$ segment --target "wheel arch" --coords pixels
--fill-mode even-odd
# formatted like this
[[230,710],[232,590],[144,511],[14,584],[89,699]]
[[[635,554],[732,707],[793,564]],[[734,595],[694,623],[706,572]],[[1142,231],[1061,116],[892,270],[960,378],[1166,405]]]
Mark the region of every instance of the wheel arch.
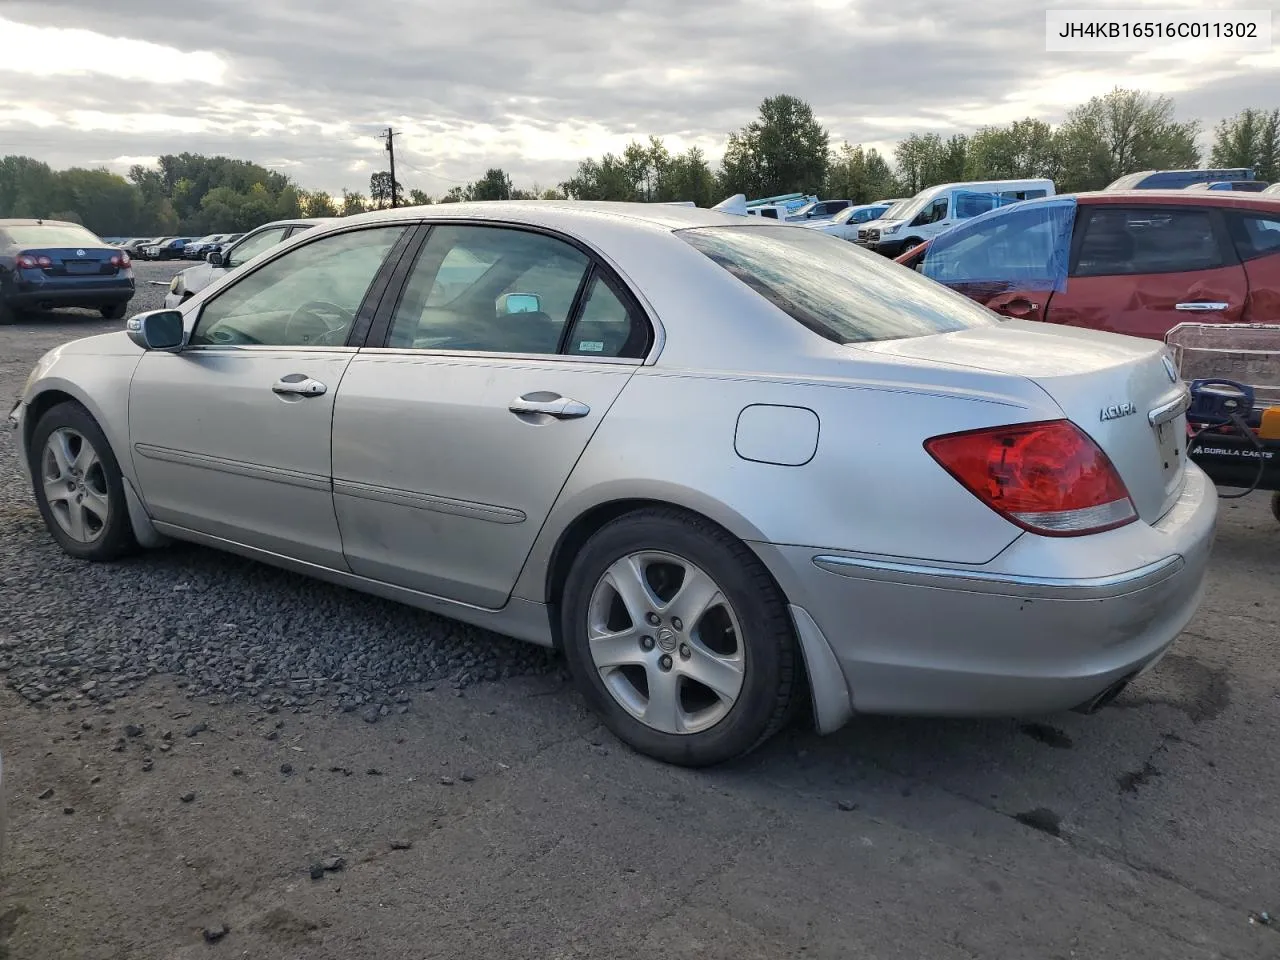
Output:
[[126,439],[112,436],[111,424],[101,408],[71,382],[59,379],[50,381],[27,401],[22,423],[21,452],[29,479],[34,483],[34,464],[32,460],[31,441],[38,422],[50,410],[65,402],[74,403],[84,409],[98,425],[105,436],[121,472],[131,525],[138,543],[144,547],[157,547],[169,542],[154,527],[134,483],[131,458]]
[[562,651],[559,605],[572,563],[581,547],[597,532],[613,520],[639,510],[649,508],[673,509],[710,523],[742,542],[759,562],[788,609],[792,632],[797,648],[796,666],[798,685],[808,700],[815,729],[824,735],[833,732],[846,724],[852,715],[852,700],[849,689],[828,642],[805,609],[795,604],[769,562],[757,548],[759,533],[747,520],[728,508],[713,511],[726,518],[725,522],[708,512],[690,506],[680,498],[666,498],[651,496],[629,496],[597,502],[581,510],[561,531],[550,551],[544,573],[543,597],[550,622],[553,647]]
[[655,489],[624,492],[618,489],[607,496],[578,501],[562,506],[554,523],[549,523],[540,549],[536,546],[521,580],[526,589],[521,595],[529,596],[552,607],[557,604],[570,568],[578,551],[597,531],[620,516],[645,508],[668,508],[682,511],[714,524],[751,547],[751,541],[764,539],[762,533],[737,511],[690,491],[691,496],[683,496],[679,490]]

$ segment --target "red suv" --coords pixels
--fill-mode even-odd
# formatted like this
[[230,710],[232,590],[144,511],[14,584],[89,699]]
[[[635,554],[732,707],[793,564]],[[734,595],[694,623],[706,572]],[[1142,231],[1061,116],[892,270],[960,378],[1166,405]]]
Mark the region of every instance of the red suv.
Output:
[[1093,328],[1159,340],[1180,321],[1280,323],[1280,197],[1232,192],[1146,191],[1069,194],[1018,203],[975,217],[895,259],[1009,317]]

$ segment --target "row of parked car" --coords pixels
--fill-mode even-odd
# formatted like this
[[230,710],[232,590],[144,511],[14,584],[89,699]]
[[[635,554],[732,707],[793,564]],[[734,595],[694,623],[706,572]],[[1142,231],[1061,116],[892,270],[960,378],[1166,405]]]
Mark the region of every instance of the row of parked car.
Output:
[[[855,205],[846,200],[815,200],[794,211],[783,210],[783,204],[758,202],[748,204],[747,214],[793,222],[849,240],[893,258],[946,231],[958,223],[1000,206],[1053,195],[1056,187],[1050,178],[978,181],[933,185],[912,197]],[[1234,192],[1280,194],[1280,185],[1257,180],[1250,168],[1231,169],[1143,171],[1121,177],[1105,189],[1109,191],[1182,189],[1191,191]]]
[[166,301],[170,306],[180,304],[216,278],[294,233],[324,221],[320,219],[285,220],[265,224],[248,233],[216,234],[198,238],[100,238],[78,223],[41,219],[0,219],[0,323],[11,322],[30,312],[42,312],[64,307],[86,307],[99,310],[107,319],[123,319],[135,292],[134,259],[166,260],[185,259],[206,261],[180,272],[172,280]]
[[210,234],[203,237],[163,237],[118,239],[112,242],[128,251],[134,259],[149,260],[171,260],[178,259],[197,260],[204,259],[210,252],[221,251],[226,244],[234,242],[245,235],[242,233]]

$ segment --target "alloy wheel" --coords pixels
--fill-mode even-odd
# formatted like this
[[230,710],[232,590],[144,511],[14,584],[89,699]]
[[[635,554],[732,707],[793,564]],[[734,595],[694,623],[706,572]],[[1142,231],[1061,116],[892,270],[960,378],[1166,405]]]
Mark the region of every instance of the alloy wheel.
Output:
[[104,535],[110,516],[110,501],[105,470],[97,451],[81,433],[70,427],[59,427],[48,436],[43,453],[41,476],[44,494],[52,517],[67,536],[81,544],[92,544]]
[[694,734],[715,726],[731,711],[742,690],[746,667],[740,623],[733,607],[715,581],[698,566],[674,554],[656,551],[632,552],[611,564],[597,582],[588,605],[587,639],[590,655],[606,689],[627,712],[650,728],[668,734]]

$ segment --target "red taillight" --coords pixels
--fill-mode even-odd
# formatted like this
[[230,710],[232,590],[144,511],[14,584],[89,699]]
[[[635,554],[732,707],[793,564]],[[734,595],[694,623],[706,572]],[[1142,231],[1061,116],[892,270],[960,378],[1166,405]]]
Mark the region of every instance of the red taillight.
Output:
[[52,266],[52,260],[47,256],[35,256],[27,254],[17,256],[16,261],[18,268],[23,269],[47,268]]
[[1087,434],[1068,420],[1059,420],[997,427],[935,437],[925,442],[926,451],[967,489],[994,510],[1024,529],[1047,536],[1074,536],[1095,533],[1124,525],[1138,518],[1125,485],[1108,457]]
[[121,269],[128,269],[131,265],[131,261],[127,251],[111,256],[110,262],[112,266]]

